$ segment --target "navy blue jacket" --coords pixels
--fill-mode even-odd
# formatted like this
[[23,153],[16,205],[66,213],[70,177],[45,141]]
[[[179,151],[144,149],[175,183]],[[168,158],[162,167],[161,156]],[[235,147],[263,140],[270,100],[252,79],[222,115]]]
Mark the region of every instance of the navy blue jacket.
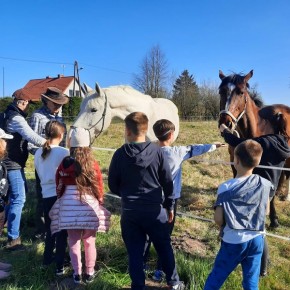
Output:
[[141,143],[135,143],[125,144],[114,153],[109,169],[108,180],[108,184],[111,192],[122,197],[122,210],[140,210],[149,211],[159,209],[162,204],[165,209],[173,210],[174,200],[172,176],[168,162],[164,157],[163,153],[160,147],[150,142],[143,142]]

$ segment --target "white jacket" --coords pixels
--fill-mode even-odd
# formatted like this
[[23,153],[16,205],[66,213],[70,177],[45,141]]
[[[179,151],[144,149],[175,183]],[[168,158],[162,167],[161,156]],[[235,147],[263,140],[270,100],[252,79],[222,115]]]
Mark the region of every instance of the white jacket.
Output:
[[49,213],[51,221],[51,233],[54,234],[54,233],[64,229],[94,229],[98,232],[105,232],[109,230],[111,213],[101,205],[95,197],[88,195],[84,195],[82,202],[79,198],[79,193],[77,189],[76,185],[67,185],[63,195],[55,203]]

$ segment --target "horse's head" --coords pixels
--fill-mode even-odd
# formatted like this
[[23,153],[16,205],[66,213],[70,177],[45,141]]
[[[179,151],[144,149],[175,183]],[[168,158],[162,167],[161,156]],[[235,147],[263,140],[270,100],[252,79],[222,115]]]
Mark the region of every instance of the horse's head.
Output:
[[95,91],[86,85],[84,85],[85,91],[86,91],[86,95],[81,104],[80,111],[75,121],[71,127],[81,127],[89,130],[91,138],[91,143],[93,143],[94,139],[102,132],[107,129],[110,124],[111,120],[111,111],[105,91],[101,89],[96,82]]
[[246,75],[233,74],[226,77],[220,69],[219,76],[222,82],[219,87],[220,101],[220,116],[219,120],[218,125],[224,124],[231,129],[234,130],[237,125],[239,121],[244,115],[246,111],[246,107],[248,99],[248,95],[247,88],[249,87],[248,80],[253,76],[253,69]]

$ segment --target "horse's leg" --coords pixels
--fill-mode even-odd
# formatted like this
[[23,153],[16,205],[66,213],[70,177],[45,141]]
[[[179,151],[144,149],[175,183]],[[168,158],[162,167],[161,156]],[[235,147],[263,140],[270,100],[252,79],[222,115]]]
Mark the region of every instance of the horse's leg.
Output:
[[270,202],[270,212],[269,216],[270,220],[270,227],[274,228],[279,226],[278,218],[276,212],[275,205],[274,200],[275,202],[275,195],[274,195]]
[[289,201],[290,201],[290,179],[289,177],[286,181],[286,200]]

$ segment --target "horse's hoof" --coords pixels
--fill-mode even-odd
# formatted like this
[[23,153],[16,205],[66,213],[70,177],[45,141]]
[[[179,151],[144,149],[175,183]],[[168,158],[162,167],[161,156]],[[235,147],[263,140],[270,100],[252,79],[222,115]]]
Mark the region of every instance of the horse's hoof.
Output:
[[277,219],[276,219],[272,221],[271,220],[270,226],[271,228],[275,228],[279,227],[279,223]]

